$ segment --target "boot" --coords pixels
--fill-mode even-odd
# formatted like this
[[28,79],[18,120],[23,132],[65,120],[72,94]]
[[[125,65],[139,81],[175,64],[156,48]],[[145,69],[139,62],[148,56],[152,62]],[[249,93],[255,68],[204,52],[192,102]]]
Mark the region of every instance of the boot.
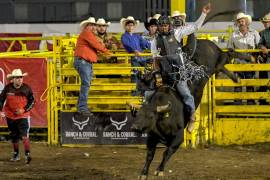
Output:
[[189,122],[187,128],[187,130],[190,134],[192,132],[195,126],[195,120],[196,122],[195,117],[195,112],[191,114]]

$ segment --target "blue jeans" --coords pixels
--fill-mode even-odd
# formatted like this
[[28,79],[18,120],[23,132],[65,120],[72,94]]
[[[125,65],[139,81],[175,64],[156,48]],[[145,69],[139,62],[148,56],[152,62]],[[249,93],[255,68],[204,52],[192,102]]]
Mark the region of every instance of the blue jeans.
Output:
[[187,81],[179,81],[176,86],[176,88],[180,95],[183,99],[184,104],[190,108],[190,112],[193,113],[195,112],[195,107],[194,98],[191,94],[188,86]]
[[80,93],[79,95],[77,107],[78,111],[88,111],[88,107],[87,103],[88,99],[88,94],[91,83],[92,78],[92,74],[93,70],[92,67],[92,63],[88,62],[85,60],[79,57],[75,57],[74,62],[74,67],[77,71],[78,72],[81,79]]

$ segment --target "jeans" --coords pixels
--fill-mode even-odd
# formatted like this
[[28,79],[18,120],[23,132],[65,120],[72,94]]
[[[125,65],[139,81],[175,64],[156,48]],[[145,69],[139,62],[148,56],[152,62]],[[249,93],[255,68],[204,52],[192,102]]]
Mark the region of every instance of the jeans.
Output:
[[194,113],[195,111],[195,107],[194,98],[191,94],[188,86],[187,81],[178,81],[177,86],[176,84],[176,88],[180,95],[183,99],[184,104],[190,108],[190,113]]
[[74,63],[74,67],[77,71],[78,72],[81,79],[80,93],[79,95],[77,107],[78,111],[88,111],[88,107],[87,103],[88,99],[88,94],[91,83],[93,70],[92,67],[92,63],[88,62],[85,60],[79,57],[75,57]]

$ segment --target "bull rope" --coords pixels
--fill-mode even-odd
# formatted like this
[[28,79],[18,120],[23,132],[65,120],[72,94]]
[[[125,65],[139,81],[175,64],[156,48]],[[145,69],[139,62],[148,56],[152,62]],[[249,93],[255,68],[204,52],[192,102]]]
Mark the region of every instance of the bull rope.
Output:
[[194,80],[199,80],[205,77],[209,78],[208,74],[206,73],[207,69],[207,67],[203,65],[197,65],[195,62],[191,61],[191,57],[188,56],[187,53],[184,52],[180,50],[176,53],[178,54],[182,64],[181,65],[177,65],[173,64],[172,65],[175,70],[173,73],[169,73],[172,74],[173,74],[174,80],[178,82],[179,81],[188,81],[192,82]]

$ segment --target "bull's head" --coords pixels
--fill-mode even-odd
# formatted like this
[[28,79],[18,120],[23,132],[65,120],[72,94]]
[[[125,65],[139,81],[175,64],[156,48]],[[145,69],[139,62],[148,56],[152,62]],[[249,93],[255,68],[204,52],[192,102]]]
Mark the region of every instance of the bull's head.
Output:
[[156,123],[161,114],[170,111],[171,107],[171,103],[169,101],[167,104],[163,105],[154,106],[150,104],[146,105],[143,106],[138,112],[134,122],[131,128],[133,131],[141,133],[143,132],[147,132],[146,133],[154,129],[156,125]]

